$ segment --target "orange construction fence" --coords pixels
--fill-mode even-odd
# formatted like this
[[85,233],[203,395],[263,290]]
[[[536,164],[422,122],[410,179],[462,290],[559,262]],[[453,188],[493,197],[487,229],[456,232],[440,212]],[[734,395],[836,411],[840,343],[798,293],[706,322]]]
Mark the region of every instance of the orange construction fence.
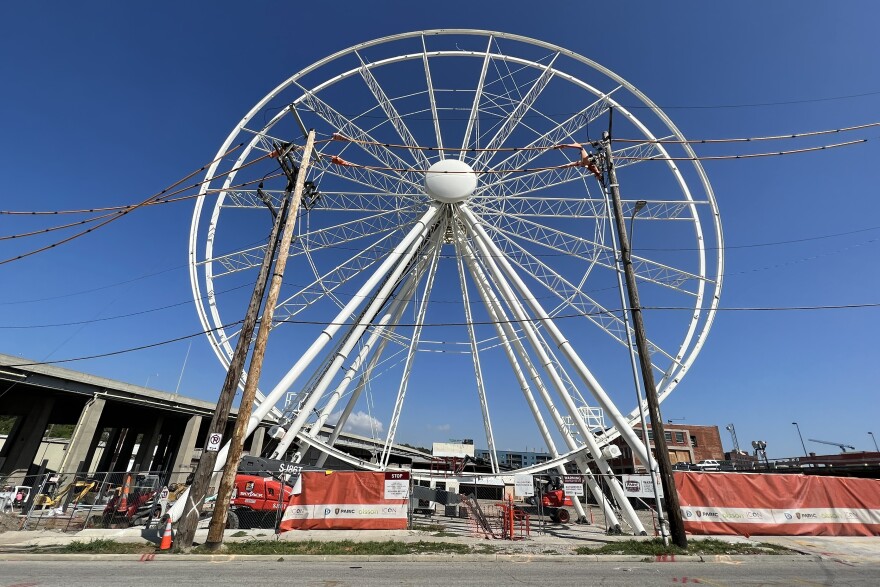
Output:
[[280,531],[318,529],[406,529],[409,494],[409,473],[404,471],[370,472],[344,471],[302,472],[301,493],[292,496],[286,507],[280,526]]
[[694,534],[831,536],[880,536],[880,480],[852,478],[780,474],[702,473],[677,472],[674,476],[679,496],[685,531]]

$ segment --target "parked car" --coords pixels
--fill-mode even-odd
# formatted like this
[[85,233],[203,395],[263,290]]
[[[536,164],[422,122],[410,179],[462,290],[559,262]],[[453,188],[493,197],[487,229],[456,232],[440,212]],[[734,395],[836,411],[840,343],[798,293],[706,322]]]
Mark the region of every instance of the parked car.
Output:
[[673,465],[673,470],[678,471],[691,471],[698,470],[698,468],[695,464],[688,462],[678,462]]
[[721,463],[717,460],[713,460],[703,460],[697,463],[697,468],[702,471],[721,471]]

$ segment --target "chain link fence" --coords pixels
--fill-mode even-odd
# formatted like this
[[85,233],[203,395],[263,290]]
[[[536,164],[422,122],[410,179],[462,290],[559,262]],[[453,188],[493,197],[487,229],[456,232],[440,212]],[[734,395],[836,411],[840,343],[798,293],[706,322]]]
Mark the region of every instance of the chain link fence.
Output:
[[[415,530],[429,530],[461,535],[514,539],[572,529],[596,532],[615,531],[613,520],[623,520],[619,508],[609,502],[597,503],[579,476],[562,476],[542,474],[519,479],[515,485],[512,475],[485,476],[472,478],[421,475],[413,470],[409,488],[408,527]],[[0,515],[5,529],[50,529],[69,532],[90,528],[117,528],[158,525],[169,505],[186,486],[182,483],[169,483],[169,479],[185,479],[189,471],[167,472],[138,472],[76,473],[52,472],[28,476],[13,483],[0,484]],[[276,532],[289,500],[298,491],[299,471],[252,468],[237,474],[226,523],[227,529],[249,529],[264,528]],[[652,499],[632,497],[631,501],[648,532],[658,527]],[[205,524],[213,511],[219,479],[216,475],[201,513]],[[597,475],[595,479],[608,496],[603,477]]]
[[183,488],[184,484],[168,484],[170,477],[185,477],[189,471],[178,472],[174,475],[167,471],[141,471],[137,472],[46,472],[9,479],[0,483],[0,512],[4,528],[25,530],[48,529],[72,532],[90,528],[116,528],[156,524],[164,514],[176,491]]
[[[518,539],[537,533],[544,534],[572,528],[589,526],[593,531],[632,533],[632,528],[617,529],[623,518],[618,504],[608,501],[599,502],[590,494],[581,475],[554,475],[540,474],[527,476],[528,480],[514,484],[510,476],[484,477],[468,482],[442,477],[413,479],[410,506],[410,527],[414,529],[433,528],[491,538]],[[656,534],[659,530],[653,498],[634,493],[629,499],[645,529]],[[602,475],[594,475],[595,480],[606,496],[610,494]],[[623,485],[630,476],[617,476],[617,480]]]

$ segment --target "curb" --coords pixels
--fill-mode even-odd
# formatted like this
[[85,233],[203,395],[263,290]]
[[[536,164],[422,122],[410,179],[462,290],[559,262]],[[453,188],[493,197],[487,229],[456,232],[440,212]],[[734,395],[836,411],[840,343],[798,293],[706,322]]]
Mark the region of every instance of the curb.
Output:
[[206,562],[263,561],[296,563],[301,562],[358,562],[362,563],[389,562],[493,562],[526,563],[537,561],[555,561],[571,564],[583,562],[673,563],[678,562],[700,562],[720,564],[741,563],[752,561],[807,562],[821,561],[823,557],[816,555],[801,555],[797,556],[779,555],[661,555],[657,556],[641,555],[582,555],[470,554],[452,555],[448,554],[370,555],[242,555],[144,554],[64,554],[0,553],[0,561],[4,562],[99,561],[160,562],[185,562],[202,561]]

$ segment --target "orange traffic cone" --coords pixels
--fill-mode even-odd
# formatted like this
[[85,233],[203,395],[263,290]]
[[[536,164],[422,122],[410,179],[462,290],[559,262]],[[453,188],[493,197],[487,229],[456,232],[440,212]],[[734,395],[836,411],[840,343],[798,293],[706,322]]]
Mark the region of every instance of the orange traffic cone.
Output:
[[117,506],[117,511],[122,513],[128,509],[128,499],[130,491],[131,485],[131,474],[127,475],[122,490],[121,498]]
[[166,526],[165,531],[160,544],[160,550],[169,550],[172,545],[172,524],[169,516]]

